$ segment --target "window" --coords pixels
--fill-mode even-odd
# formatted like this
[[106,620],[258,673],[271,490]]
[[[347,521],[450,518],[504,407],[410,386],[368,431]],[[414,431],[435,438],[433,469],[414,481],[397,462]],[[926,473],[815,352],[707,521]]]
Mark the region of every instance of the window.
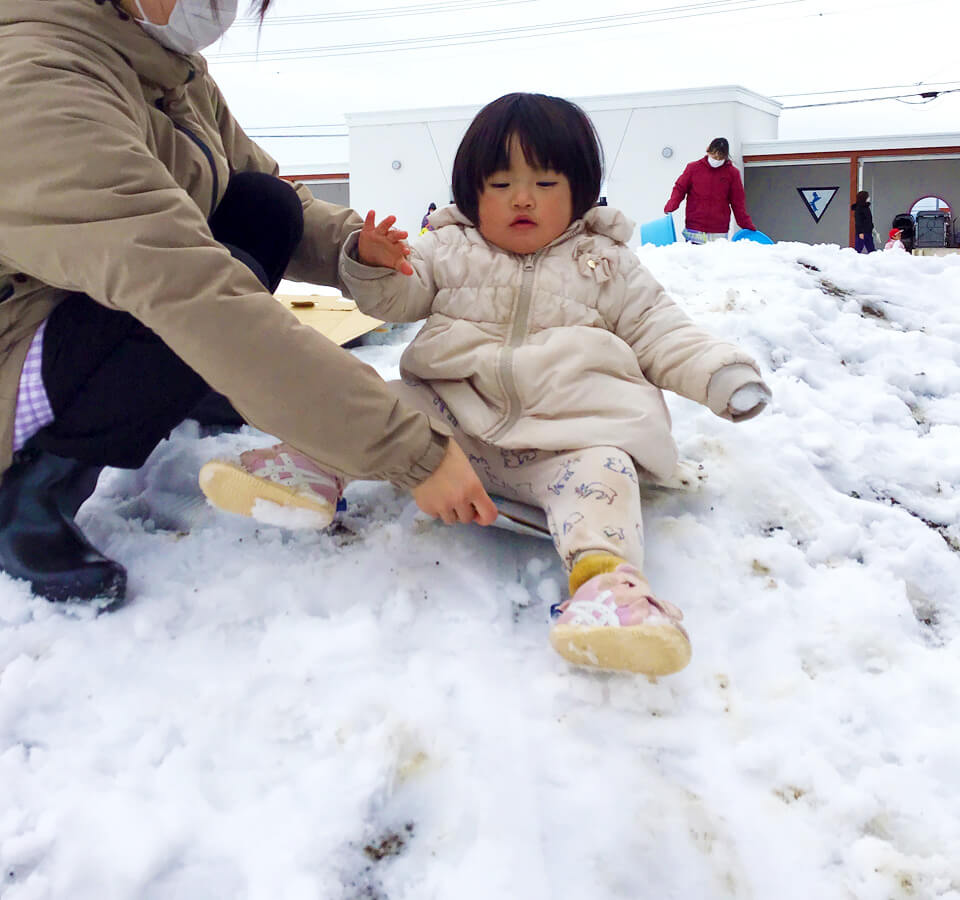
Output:
[[349,206],[349,177],[348,173],[324,174],[284,174],[280,176],[289,181],[295,181],[303,184],[310,192],[316,198],[342,206]]
[[941,197],[930,195],[919,199],[911,206],[910,213],[915,217],[918,212],[937,211],[946,213],[948,217],[952,215],[952,211],[948,202]]

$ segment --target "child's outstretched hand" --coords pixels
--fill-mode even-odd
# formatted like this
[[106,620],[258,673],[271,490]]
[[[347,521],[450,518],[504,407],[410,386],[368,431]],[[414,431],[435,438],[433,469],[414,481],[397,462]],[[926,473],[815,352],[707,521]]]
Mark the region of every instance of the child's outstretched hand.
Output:
[[768,404],[771,398],[771,392],[764,382],[752,382],[743,386],[733,393],[728,405],[728,411],[732,420],[737,422],[746,420],[760,414]]
[[364,265],[390,268],[408,276],[413,274],[413,268],[406,259],[410,252],[404,241],[409,233],[392,227],[396,221],[396,217],[391,215],[376,225],[375,210],[370,210],[366,215],[363,226],[358,238],[358,259]]

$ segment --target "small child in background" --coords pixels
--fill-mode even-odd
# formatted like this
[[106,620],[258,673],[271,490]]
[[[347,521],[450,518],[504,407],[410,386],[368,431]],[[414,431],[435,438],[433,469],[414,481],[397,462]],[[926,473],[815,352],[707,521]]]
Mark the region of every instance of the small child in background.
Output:
[[420,233],[421,235],[433,229],[429,221],[429,217],[437,208],[435,203],[431,202],[428,207],[427,211],[421,221],[421,226]]
[[[771,396],[752,357],[696,327],[627,247],[634,227],[619,210],[597,204],[602,178],[601,150],[592,122],[578,106],[557,97],[512,93],[487,105],[472,122],[458,149],[452,174],[455,204],[432,215],[433,230],[408,247],[398,236],[392,216],[377,225],[374,212],[344,245],[340,275],[363,312],[391,321],[427,321],[401,356],[402,381],[391,383],[398,396],[448,425],[489,492],[544,508],[556,548],[569,578],[569,598],[556,606],[549,640],[568,661],[584,666],[659,675],[683,669],[692,653],[679,608],[656,594],[645,576],[640,479],[670,481],[678,457],[661,388],[708,406],[716,414],[738,423],[760,413]],[[334,505],[344,483],[283,444],[243,454],[239,465],[209,462],[204,490],[217,506],[247,509],[257,497],[277,498],[274,485],[301,479],[287,495],[305,498],[313,491]]]
[[905,247],[901,240],[902,233],[902,229],[896,228],[892,228],[889,232],[889,239],[884,246],[884,250],[890,250],[897,249],[905,251]]

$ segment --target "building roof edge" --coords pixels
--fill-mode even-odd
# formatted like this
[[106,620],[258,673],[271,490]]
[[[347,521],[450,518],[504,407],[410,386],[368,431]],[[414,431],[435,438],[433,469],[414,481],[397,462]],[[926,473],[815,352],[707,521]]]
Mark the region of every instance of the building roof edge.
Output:
[[[683,106],[708,103],[738,103],[778,117],[783,105],[737,84],[723,86],[690,88],[569,98],[584,108],[588,113],[616,109],[645,108],[667,106]],[[348,112],[345,116],[348,127],[356,127],[436,121],[471,120],[484,103],[415,109]]]

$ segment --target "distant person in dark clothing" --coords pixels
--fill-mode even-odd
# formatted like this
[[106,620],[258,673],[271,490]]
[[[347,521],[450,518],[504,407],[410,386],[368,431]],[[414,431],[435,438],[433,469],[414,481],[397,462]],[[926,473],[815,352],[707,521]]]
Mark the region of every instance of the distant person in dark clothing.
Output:
[[870,253],[876,250],[873,238],[873,232],[874,226],[868,192],[863,190],[857,193],[855,203],[851,206],[854,216],[854,222],[856,238],[854,248],[859,253],[863,252]]
[[431,202],[428,207],[428,209],[421,222],[421,235],[424,231],[433,230],[430,226],[428,221],[429,217],[437,208],[435,203]]
[[675,184],[671,195],[664,208],[664,213],[669,214],[678,209],[681,202],[686,198],[684,238],[689,242],[699,244],[726,238],[729,230],[731,208],[739,228],[755,231],[755,226],[746,210],[744,189],[740,174],[729,159],[729,142],[723,137],[712,140],[704,157],[688,164]]

